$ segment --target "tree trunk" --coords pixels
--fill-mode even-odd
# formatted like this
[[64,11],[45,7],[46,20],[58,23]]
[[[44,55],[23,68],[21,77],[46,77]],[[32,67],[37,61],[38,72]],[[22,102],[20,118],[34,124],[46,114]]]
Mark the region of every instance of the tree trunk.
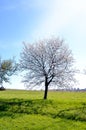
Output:
[[47,77],[45,77],[45,88],[44,95],[44,99],[47,99],[48,88],[48,84]]

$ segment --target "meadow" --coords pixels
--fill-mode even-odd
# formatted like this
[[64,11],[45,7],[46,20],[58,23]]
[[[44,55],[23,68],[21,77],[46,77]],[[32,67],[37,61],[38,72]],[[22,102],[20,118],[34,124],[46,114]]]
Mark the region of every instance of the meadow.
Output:
[[86,92],[75,92],[57,91],[49,91],[48,94],[48,98],[47,100],[43,100],[43,96],[44,92],[42,91],[34,91],[16,90],[7,90],[5,91],[0,91],[0,130],[86,130]]

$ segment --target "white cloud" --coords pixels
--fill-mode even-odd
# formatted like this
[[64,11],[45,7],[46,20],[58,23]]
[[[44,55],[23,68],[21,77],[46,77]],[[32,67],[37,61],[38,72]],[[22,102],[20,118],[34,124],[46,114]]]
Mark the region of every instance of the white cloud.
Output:
[[81,88],[86,88],[86,75],[82,74],[77,74],[76,78],[79,82],[75,87],[80,88],[83,89]]
[[80,21],[77,22],[80,22],[81,21],[81,16],[84,14],[86,15],[86,1],[84,0],[60,0],[62,1],[55,0],[51,0],[53,1],[46,6],[50,6],[50,8],[48,7],[44,15],[41,20],[40,19],[37,27],[36,29],[35,27],[34,35],[38,36],[37,35],[39,36],[37,37],[52,35],[57,33],[62,29],[63,29],[73,22],[73,21],[76,22],[78,18],[79,21],[80,19]]

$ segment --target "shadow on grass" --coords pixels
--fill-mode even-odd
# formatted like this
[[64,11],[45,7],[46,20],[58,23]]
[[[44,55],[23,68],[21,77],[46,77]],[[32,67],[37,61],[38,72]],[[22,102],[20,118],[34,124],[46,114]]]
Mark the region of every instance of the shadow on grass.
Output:
[[58,114],[53,117],[56,118],[58,117],[67,119],[71,120],[82,121],[86,121],[86,105],[81,106],[83,107],[77,107],[79,108],[74,107],[76,108],[71,108],[59,111],[60,112],[56,113]]
[[43,113],[43,109],[46,108],[51,105],[52,107],[52,101],[50,100],[44,100],[40,99],[32,100],[26,100],[20,99],[14,98],[16,99],[5,100],[7,99],[3,100],[5,99],[0,99],[0,117],[7,116],[12,116],[16,113],[17,114],[21,114],[19,113],[24,114],[22,113],[29,114],[41,114],[42,115],[46,113],[47,112]]
[[[30,100],[19,99],[15,98],[16,99],[9,99],[9,100],[0,99],[0,118],[3,117],[9,117],[14,118],[16,114],[37,114],[49,116],[53,118],[58,118],[58,117],[67,119],[72,120],[82,121],[86,121],[86,104],[84,103],[83,102],[81,107],[77,106],[79,107],[75,107],[67,109],[63,107],[59,110],[58,109],[59,104],[60,106],[59,102],[58,105],[52,100],[44,100],[40,99]],[[64,107],[64,104],[63,105]]]

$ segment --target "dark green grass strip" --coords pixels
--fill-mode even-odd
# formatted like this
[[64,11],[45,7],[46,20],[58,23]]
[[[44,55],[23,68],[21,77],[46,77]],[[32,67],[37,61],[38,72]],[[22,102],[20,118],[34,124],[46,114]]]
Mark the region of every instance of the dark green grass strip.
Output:
[[0,99],[0,118],[5,116],[14,118],[15,114],[30,114],[28,115],[35,114],[42,115],[42,116],[44,115],[52,118],[55,119],[59,117],[64,119],[64,118],[69,120],[82,121],[86,121],[86,103],[84,103],[82,102],[75,105],[76,104],[71,104],[71,107],[69,102],[69,104],[65,102],[61,103],[63,102],[57,102],[53,100],[46,100],[38,99],[28,100],[20,99],[14,98],[16,99]]

